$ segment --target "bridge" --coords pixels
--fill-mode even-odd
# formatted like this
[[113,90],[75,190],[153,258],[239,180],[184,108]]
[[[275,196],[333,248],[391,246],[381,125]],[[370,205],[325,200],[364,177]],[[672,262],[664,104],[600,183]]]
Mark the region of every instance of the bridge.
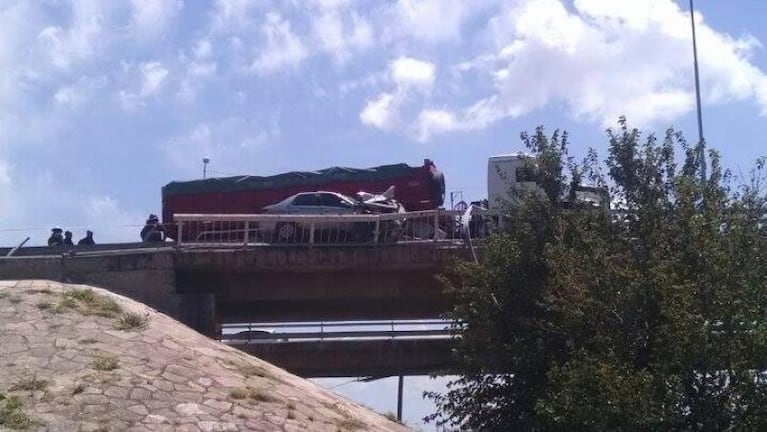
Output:
[[225,325],[220,341],[278,365],[296,374],[307,378],[361,376],[370,377],[385,377],[393,375],[423,375],[438,371],[447,371],[455,367],[451,351],[453,343],[449,322],[442,320],[417,320],[419,321],[300,323],[279,324],[271,323],[250,323],[246,325]]
[[[444,221],[454,215],[437,212],[420,212],[416,215],[335,217],[273,217],[266,222],[293,223],[297,229],[290,242],[266,242],[263,236],[264,217],[260,215],[177,215],[178,229],[197,232],[195,239],[157,244],[119,244],[80,248],[23,248],[0,260],[0,279],[47,279],[100,286],[147,304],[212,337],[222,338],[227,327],[248,323],[331,322],[358,320],[426,320],[439,318],[450,306],[436,277],[448,266],[469,255],[464,239],[455,235]],[[291,340],[268,343],[230,339],[225,342],[305,376],[338,376],[424,374],[447,366],[451,341],[444,332],[440,336],[428,333],[346,334],[340,338],[292,336]],[[370,226],[370,235],[356,238],[356,242],[344,240],[340,233],[351,231],[351,224]],[[401,232],[397,241],[391,241],[391,221],[396,221]]]

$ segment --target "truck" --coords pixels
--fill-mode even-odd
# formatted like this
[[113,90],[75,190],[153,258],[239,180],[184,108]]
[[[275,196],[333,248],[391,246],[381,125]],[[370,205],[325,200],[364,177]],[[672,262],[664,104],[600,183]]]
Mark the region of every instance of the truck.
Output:
[[[520,195],[514,192],[529,191],[543,193],[536,180],[536,168],[533,162],[534,156],[522,153],[501,155],[488,157],[487,180],[487,199],[471,202],[471,208],[467,217],[471,236],[483,236],[494,226],[503,225],[503,213],[505,208],[520,205]],[[603,208],[609,212],[609,196],[606,188],[582,185],[577,187],[571,199],[569,190],[563,190],[562,205],[566,207],[578,205],[584,205]]]
[[[178,240],[173,214],[261,214],[265,207],[279,202],[297,193],[319,191],[330,191],[352,196],[361,191],[377,193],[394,186],[397,200],[408,211],[433,210],[443,205],[445,197],[445,177],[432,160],[426,158],[421,166],[411,166],[405,163],[401,163],[365,168],[333,167],[316,171],[291,172],[268,176],[254,176],[246,175],[171,182],[162,188],[162,222],[170,239]],[[183,231],[184,240],[193,239],[196,232]]]

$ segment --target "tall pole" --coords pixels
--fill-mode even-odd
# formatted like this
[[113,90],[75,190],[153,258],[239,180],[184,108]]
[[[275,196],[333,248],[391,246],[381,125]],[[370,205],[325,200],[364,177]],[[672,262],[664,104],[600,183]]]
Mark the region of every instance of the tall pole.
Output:
[[403,391],[403,375],[399,375],[398,380],[398,388],[397,411],[397,420],[401,422],[402,422],[402,413]]
[[695,28],[694,9],[693,0],[689,0],[690,6],[690,12],[692,31],[693,52],[694,60],[694,68],[695,86],[697,106],[697,114],[699,138],[699,156],[701,163],[701,174],[704,180],[707,178],[706,172],[705,153],[705,144],[703,132],[701,101],[699,79],[699,75],[697,54],[696,33]]
[[207,165],[210,161],[211,160],[207,157],[205,157],[202,159],[203,163],[203,179],[207,178],[206,177]]

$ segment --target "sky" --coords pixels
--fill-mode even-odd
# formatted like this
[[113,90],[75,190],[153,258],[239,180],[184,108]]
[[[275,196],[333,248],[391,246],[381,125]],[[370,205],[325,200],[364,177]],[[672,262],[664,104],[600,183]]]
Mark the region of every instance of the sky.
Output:
[[[262,175],[339,166],[364,167],[403,162],[418,165],[430,157],[445,174],[448,191],[462,191],[466,200],[485,197],[487,157],[522,150],[519,134],[539,126],[569,130],[573,155],[583,156],[589,146],[605,152],[605,130],[624,114],[633,126],[660,133],[672,125],[697,140],[689,13],[687,1],[661,0],[354,0],[224,0],[203,2],[184,0],[54,0],[22,1],[0,0],[0,243],[11,246],[30,235],[30,244],[43,244],[51,225],[62,225],[81,237],[87,227],[94,231],[96,242],[134,241],[147,214],[160,212],[160,188],[171,181],[200,178],[203,157],[209,157],[211,175],[251,174]],[[767,4],[764,0],[695,1],[705,138],[710,146],[722,150],[725,167],[746,172],[756,158],[767,153],[762,137],[767,136],[767,56],[765,52]]]

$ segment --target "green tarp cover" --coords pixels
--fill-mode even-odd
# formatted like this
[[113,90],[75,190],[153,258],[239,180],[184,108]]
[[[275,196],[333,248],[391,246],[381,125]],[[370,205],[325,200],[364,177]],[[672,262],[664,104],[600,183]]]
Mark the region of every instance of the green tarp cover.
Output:
[[304,185],[320,185],[338,181],[362,182],[383,180],[412,175],[417,168],[402,163],[364,169],[341,167],[334,167],[316,171],[292,172],[270,176],[240,176],[213,178],[179,182],[171,182],[162,188],[163,197],[179,195],[222,192],[229,192],[260,189],[268,189]]

